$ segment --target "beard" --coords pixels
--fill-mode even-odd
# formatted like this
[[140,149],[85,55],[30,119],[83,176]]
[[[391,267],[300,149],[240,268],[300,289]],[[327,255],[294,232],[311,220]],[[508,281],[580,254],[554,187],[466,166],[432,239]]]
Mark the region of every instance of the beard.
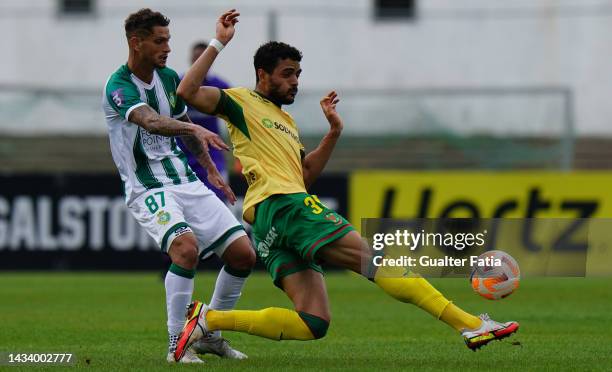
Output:
[[268,98],[278,105],[289,105],[294,103],[295,97],[297,95],[298,89],[291,88],[286,92],[280,92],[280,85],[271,84]]
[[151,58],[151,64],[156,68],[162,68],[166,67],[167,63],[167,59],[165,60],[162,58],[158,56]]

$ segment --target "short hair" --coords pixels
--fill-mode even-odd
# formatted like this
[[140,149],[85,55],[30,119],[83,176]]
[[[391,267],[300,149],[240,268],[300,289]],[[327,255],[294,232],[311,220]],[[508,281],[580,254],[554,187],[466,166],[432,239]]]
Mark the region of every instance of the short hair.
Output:
[[153,33],[153,27],[158,26],[167,27],[171,21],[168,18],[159,12],[154,11],[148,8],[143,8],[136,12],[129,15],[125,21],[125,27],[126,37],[129,38],[133,36],[146,37]]
[[198,41],[193,44],[192,47],[192,51],[196,49],[206,49],[208,46],[208,42],[201,40],[203,41]]
[[272,73],[280,60],[289,59],[300,62],[302,58],[302,54],[299,50],[292,46],[282,42],[270,41],[259,47],[254,56],[254,66],[256,73],[256,79],[258,82],[257,71],[260,68],[270,74]]

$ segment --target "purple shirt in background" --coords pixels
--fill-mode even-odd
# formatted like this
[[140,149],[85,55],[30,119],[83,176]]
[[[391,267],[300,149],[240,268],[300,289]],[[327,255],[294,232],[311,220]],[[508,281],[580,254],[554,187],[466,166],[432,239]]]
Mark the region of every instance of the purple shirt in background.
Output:
[[[226,198],[222,191],[219,190],[210,184],[207,179],[207,172],[199,163],[189,151],[179,138],[176,138],[180,148],[184,151],[188,158],[188,162],[192,170],[196,173],[197,177],[223,201],[225,202]],[[197,124],[215,133],[220,134],[219,118],[214,117],[200,112],[189,106],[187,113],[193,123]],[[227,180],[228,174],[226,169],[223,151],[210,148],[209,153],[217,168],[223,177]],[[210,86],[222,89],[230,88],[229,84],[217,77],[210,75],[202,83],[203,86]]]

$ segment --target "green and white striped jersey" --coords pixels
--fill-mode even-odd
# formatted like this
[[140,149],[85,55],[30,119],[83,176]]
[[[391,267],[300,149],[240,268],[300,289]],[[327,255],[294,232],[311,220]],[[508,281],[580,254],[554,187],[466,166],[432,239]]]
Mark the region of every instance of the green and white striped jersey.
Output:
[[127,65],[123,65],[109,77],[104,88],[103,106],[108,128],[112,155],[124,183],[126,200],[128,204],[138,196],[147,190],[196,181],[197,177],[188,165],[187,158],[177,145],[174,138],[151,134],[137,125],[129,122],[128,118],[132,110],[143,105],[148,105],[161,115],[176,118],[184,116],[187,110],[185,102],[175,94],[179,81],[177,73],[169,68],[156,69],[151,84],[144,83],[130,71]]

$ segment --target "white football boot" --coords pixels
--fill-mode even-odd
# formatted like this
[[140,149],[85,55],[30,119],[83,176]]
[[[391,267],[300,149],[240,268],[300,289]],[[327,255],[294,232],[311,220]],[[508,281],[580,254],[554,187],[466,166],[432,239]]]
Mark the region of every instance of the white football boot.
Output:
[[467,346],[469,348],[474,351],[494,340],[500,340],[509,336],[518,331],[519,327],[519,323],[514,321],[503,323],[497,322],[491,319],[488,314],[482,314],[478,317],[483,321],[479,328],[472,330],[463,330],[462,335]]
[[[166,357],[167,362],[174,363],[176,362],[174,355],[176,348],[177,343],[179,336],[177,335],[173,335],[169,337],[169,344],[167,358]],[[192,349],[188,349],[178,363],[193,363],[195,364],[200,363],[204,363],[196,354]]]
[[247,355],[231,347],[228,340],[227,340],[222,337],[214,336],[210,333],[192,344],[191,349],[198,354],[208,354],[206,353],[214,354],[222,358],[242,360],[248,358]]

